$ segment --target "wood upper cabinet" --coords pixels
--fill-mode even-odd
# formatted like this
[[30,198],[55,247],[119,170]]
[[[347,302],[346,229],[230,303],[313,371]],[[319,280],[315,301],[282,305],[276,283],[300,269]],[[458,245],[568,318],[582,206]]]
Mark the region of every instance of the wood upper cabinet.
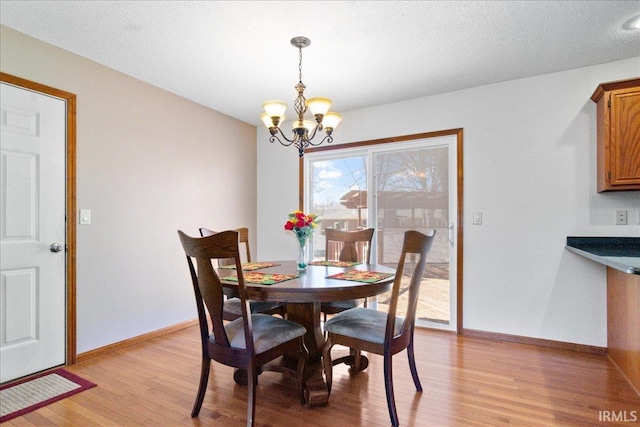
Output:
[[591,98],[597,105],[597,192],[628,190],[640,190],[640,78],[599,84]]

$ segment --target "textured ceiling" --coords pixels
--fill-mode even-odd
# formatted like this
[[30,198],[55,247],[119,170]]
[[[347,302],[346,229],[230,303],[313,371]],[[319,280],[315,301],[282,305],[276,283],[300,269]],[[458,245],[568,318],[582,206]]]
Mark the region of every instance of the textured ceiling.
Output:
[[298,75],[298,51],[289,42],[292,37],[301,35],[311,38],[311,45],[303,51],[303,81],[307,86],[306,97],[325,96],[333,99],[335,111],[345,111],[498,82],[640,56],[640,32],[623,29],[625,22],[640,13],[640,1],[323,1],[178,1],[2,1],[0,5],[0,22],[4,25],[249,123],[260,125],[261,102],[272,98],[288,102],[290,118]]

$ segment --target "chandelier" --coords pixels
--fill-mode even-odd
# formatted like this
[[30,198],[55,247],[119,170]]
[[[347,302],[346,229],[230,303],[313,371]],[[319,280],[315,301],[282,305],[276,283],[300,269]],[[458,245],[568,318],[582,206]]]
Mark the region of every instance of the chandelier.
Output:
[[[297,117],[292,124],[293,134],[292,139],[287,138],[279,126],[286,120],[284,114],[287,107],[286,102],[274,100],[265,102],[261,105],[265,111],[260,117],[265,125],[271,133],[270,143],[277,141],[284,146],[293,146],[297,148],[301,158],[304,154],[304,150],[310,146],[318,146],[324,142],[331,143],[333,139],[332,135],[333,131],[342,119],[340,114],[328,111],[332,104],[331,99],[318,97],[307,100],[304,96],[304,91],[306,87],[302,82],[302,49],[310,45],[310,39],[302,36],[291,39],[291,44],[299,49],[299,81],[295,88],[298,94],[294,102],[294,107]],[[326,134],[322,140],[313,142],[313,138],[324,129]],[[315,120],[305,120],[304,116],[309,109]],[[280,139],[278,133],[284,140]]]

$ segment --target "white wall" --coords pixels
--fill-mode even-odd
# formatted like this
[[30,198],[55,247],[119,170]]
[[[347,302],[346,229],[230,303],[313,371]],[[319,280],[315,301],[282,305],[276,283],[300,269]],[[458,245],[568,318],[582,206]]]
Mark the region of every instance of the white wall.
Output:
[[80,353],[196,318],[195,303],[186,261],[176,231],[180,229],[197,236],[199,227],[221,229],[249,226],[255,244],[256,216],[256,128],[65,51],[1,26],[1,68],[3,72],[77,94],[77,207],[92,210],[92,224],[77,226],[77,349]]
[[[92,226],[78,226],[77,255],[78,353],[84,352],[196,317],[186,265],[175,231],[180,228],[195,235],[199,226],[229,228],[248,224],[257,243],[256,259],[284,259],[295,255],[295,241],[282,230],[287,213],[298,207],[298,159],[294,149],[268,143],[268,131],[256,128],[1,26],[0,49],[1,71],[78,94],[78,208],[92,209]],[[595,104],[589,99],[598,83],[640,76],[640,58],[492,85],[349,112],[335,134],[335,144],[460,127],[464,128],[464,289],[464,328],[606,347],[605,268],[564,250],[567,235],[640,236],[636,209],[640,207],[640,194],[632,192],[597,194],[595,188]],[[629,226],[612,226],[614,209],[630,209]],[[472,211],[483,211],[483,226],[471,226]]]
[[[596,193],[596,128],[595,105],[589,98],[599,83],[640,76],[640,57],[628,60],[485,86],[344,113],[344,120],[336,131],[334,144],[353,142],[455,128],[464,128],[464,328],[589,345],[606,347],[606,280],[604,267],[564,250],[567,236],[640,236],[639,218],[640,192]],[[257,255],[259,259],[289,259],[295,252],[295,241],[282,230],[287,213],[298,208],[298,162],[295,149],[269,144],[267,129],[257,128],[258,171],[258,242]],[[629,226],[614,226],[614,209],[629,209]],[[471,214],[475,211],[483,211],[483,225],[473,226]]]

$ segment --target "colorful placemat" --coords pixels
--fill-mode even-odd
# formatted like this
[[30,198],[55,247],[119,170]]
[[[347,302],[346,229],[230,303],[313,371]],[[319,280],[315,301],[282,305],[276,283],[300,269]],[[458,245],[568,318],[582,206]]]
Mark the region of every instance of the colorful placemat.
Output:
[[385,273],[372,271],[350,270],[345,272],[340,273],[329,276],[327,278],[333,279],[353,281],[368,283],[373,283],[386,278],[393,276],[393,273]]
[[314,261],[307,264],[310,265],[320,266],[339,267],[352,267],[360,264],[359,262],[337,261]]
[[[251,262],[242,264],[243,271],[251,271],[280,265],[281,264],[270,262]],[[220,269],[231,269],[235,270],[237,268],[233,263],[229,265],[221,266]]]
[[[271,273],[249,272],[244,273],[245,282],[248,283],[268,285],[274,284],[297,278],[299,276],[285,274]],[[223,277],[222,280],[229,281],[233,281],[237,282],[238,280],[237,276],[230,276],[226,277]]]

